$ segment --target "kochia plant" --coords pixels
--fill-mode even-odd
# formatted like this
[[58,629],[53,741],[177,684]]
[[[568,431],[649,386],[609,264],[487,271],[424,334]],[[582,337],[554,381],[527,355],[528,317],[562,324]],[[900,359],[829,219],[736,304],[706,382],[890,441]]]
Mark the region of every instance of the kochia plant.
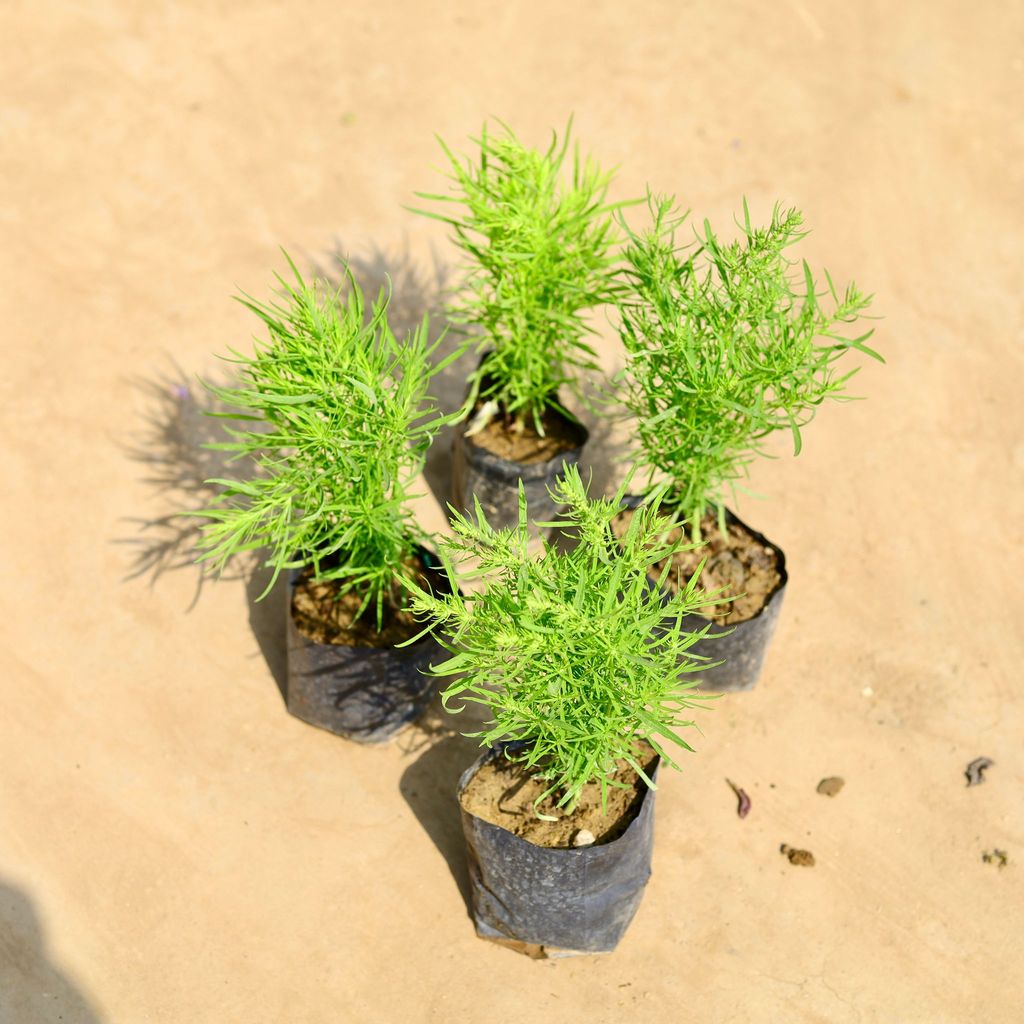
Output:
[[289,258],[293,281],[276,278],[283,289],[282,302],[262,303],[246,296],[239,299],[267,326],[269,339],[257,342],[252,356],[233,352],[239,386],[209,388],[227,406],[239,411],[222,414],[227,418],[252,422],[246,429],[229,428],[230,439],[213,447],[232,453],[233,459],[250,460],[254,471],[211,482],[224,487],[217,500],[199,514],[206,519],[201,538],[202,558],[218,569],[240,553],[265,550],[265,564],[274,570],[269,588],[282,570],[312,565],[317,580],[338,580],[339,594],[355,589],[363,598],[359,614],[373,605],[379,627],[385,602],[406,599],[398,579],[414,578],[410,560],[420,533],[409,509],[410,484],[420,469],[432,436],[444,423],[427,391],[429,380],[444,364],[431,367],[426,319],[406,340],[397,341],[387,323],[388,294],[383,289],[367,311],[361,290],[350,274],[344,291],[333,292],[322,282],[307,283]]
[[682,714],[705,697],[690,693],[706,661],[686,654],[707,628],[695,634],[683,629],[683,618],[713,599],[692,580],[667,599],[651,586],[646,573],[652,564],[666,558],[665,578],[674,546],[663,541],[672,521],[660,512],[656,500],[639,508],[623,538],[616,540],[609,526],[620,511],[623,492],[612,499],[589,499],[577,469],[571,466],[555,488],[554,499],[568,507],[563,520],[555,524],[574,533],[578,542],[569,552],[545,540],[542,554],[529,555],[528,508],[521,488],[519,525],[502,531],[490,528],[477,502],[475,521],[455,512],[452,523],[455,538],[442,544],[443,557],[454,587],[456,566],[471,560],[473,567],[463,578],[483,580],[483,588],[464,597],[418,593],[413,607],[432,619],[452,657],[434,669],[437,675],[457,677],[442,694],[450,711],[456,699],[484,705],[492,719],[477,735],[484,746],[500,740],[522,741],[521,749],[508,755],[551,785],[544,795],[558,794],[557,804],[571,812],[587,783],[599,783],[603,800],[614,780],[617,758],[626,760],[650,785],[639,761],[639,741],[647,740],[670,765],[669,745],[691,749],[675,730],[692,725]]
[[626,366],[617,378],[621,400],[635,418],[640,444],[637,462],[647,473],[650,484],[667,484],[670,499],[689,522],[696,540],[700,537],[700,520],[710,505],[722,516],[723,488],[745,475],[747,463],[763,452],[766,439],[777,429],[791,429],[796,454],[801,450],[801,430],[826,398],[840,399],[854,370],[837,377],[834,364],[852,348],[878,359],[882,358],[865,344],[872,331],[850,337],[848,329],[871,303],[852,283],[840,296],[826,270],[826,288],[821,290],[805,260],[798,266],[785,254],[804,234],[800,211],[774,208],[768,227],[753,227],[745,201],[739,241],[721,243],[707,221],[690,248],[678,246],[675,233],[686,216],[673,212],[674,199],[650,197],[653,225],[643,233],[630,232],[625,257],[629,294],[620,301],[620,331],[626,352]]
[[611,175],[580,155],[578,146],[569,151],[571,121],[560,144],[556,134],[544,153],[528,148],[503,123],[496,135],[484,128],[476,144],[479,153],[464,163],[441,141],[451,168],[453,187],[448,194],[416,193],[420,198],[465,207],[461,213],[420,212],[451,225],[455,242],[467,258],[461,297],[450,309],[452,321],[477,327],[487,356],[484,364],[470,375],[471,397],[483,401],[487,419],[499,413],[519,432],[528,425],[543,435],[542,415],[550,407],[558,409],[557,392],[565,385],[576,388],[579,371],[595,368],[595,353],[585,340],[592,331],[582,314],[610,300],[614,293],[614,249],[621,236],[612,214],[623,205],[606,201]]

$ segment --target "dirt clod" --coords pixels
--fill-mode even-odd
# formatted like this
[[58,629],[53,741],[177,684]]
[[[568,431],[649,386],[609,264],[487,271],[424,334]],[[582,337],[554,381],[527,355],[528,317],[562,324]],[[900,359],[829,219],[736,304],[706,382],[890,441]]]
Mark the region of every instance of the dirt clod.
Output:
[[993,850],[983,852],[982,859],[984,863],[995,864],[1000,870],[1006,867],[1009,861],[1007,852],[994,847]]
[[835,776],[821,779],[816,788],[817,793],[831,797],[836,796],[842,789],[845,783],[842,777]]
[[994,762],[989,757],[978,757],[973,760],[967,765],[964,773],[967,780],[967,786],[969,787],[983,783],[985,779],[983,774],[985,770],[993,766]]
[[791,864],[798,866],[804,866],[811,867],[815,865],[815,859],[813,853],[807,850],[793,848],[784,843],[780,847],[780,852],[785,855]]

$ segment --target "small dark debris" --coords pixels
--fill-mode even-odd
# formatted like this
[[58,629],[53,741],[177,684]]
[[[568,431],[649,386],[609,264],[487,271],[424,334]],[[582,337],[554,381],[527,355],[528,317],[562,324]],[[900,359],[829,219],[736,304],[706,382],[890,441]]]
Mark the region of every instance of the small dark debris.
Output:
[[993,761],[986,757],[978,757],[969,763],[965,770],[965,775],[967,779],[967,786],[969,787],[985,782],[983,772],[994,765]]
[[842,777],[835,776],[821,779],[816,788],[817,793],[831,797],[836,796],[842,789],[845,783]]
[[995,848],[991,852],[987,851],[983,852],[982,859],[984,863],[994,863],[1000,870],[1006,867],[1008,863],[1008,855],[1006,851]]
[[790,847],[784,843],[780,847],[780,852],[786,856],[791,864],[798,866],[806,866],[810,867],[815,865],[815,859],[813,855],[810,851]]
[[726,781],[735,794],[738,800],[737,813],[741,819],[746,817],[750,810],[751,806],[751,801],[749,796],[745,791],[727,778]]

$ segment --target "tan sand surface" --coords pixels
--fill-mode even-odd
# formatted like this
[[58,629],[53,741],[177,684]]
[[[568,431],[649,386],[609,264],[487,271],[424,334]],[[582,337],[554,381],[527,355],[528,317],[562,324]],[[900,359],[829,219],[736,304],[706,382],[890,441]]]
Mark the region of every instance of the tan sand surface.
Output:
[[[433,4],[8,0],[0,6],[0,248],[3,614],[0,621],[0,1021],[6,1024],[457,1022],[1015,1022],[1024,1020],[1024,703],[1021,698],[1022,340],[1024,11],[1019,3],[853,1]],[[745,194],[761,216],[776,198],[801,205],[813,230],[804,254],[875,293],[886,366],[866,365],[856,389],[869,400],[823,410],[800,457],[759,464],[741,514],[787,550],[792,583],[761,686],[703,716],[699,750],[659,792],[654,874],[636,921],[612,958],[537,963],[476,940],[468,915],[453,779],[474,753],[466,740],[414,731],[386,749],[363,749],[289,718],[279,696],[282,610],[239,577],[198,587],[183,525],[165,517],[196,502],[213,457],[195,448],[209,432],[193,377],[219,372],[214,353],[248,343],[254,320],[228,297],[238,288],[266,297],[284,245],[307,270],[347,253],[365,282],[391,271],[402,318],[435,306],[454,256],[442,227],[403,211],[414,190],[441,184],[434,131],[457,146],[492,114],[538,144],[573,111],[584,145],[620,170],[616,194],[674,190],[695,215],[726,223]],[[995,760],[983,786],[966,788],[962,770],[978,754]],[[793,868],[779,852],[781,842],[813,850],[815,868]],[[614,440],[599,431],[590,457],[604,481]],[[740,821],[726,776],[752,794],[753,811]],[[424,487],[423,524],[444,523],[432,492]],[[827,774],[847,779],[834,800],[814,792]],[[1004,870],[981,860],[995,846],[1010,855]],[[431,481],[443,491],[444,458],[436,457]],[[616,365],[609,331],[601,352]]]

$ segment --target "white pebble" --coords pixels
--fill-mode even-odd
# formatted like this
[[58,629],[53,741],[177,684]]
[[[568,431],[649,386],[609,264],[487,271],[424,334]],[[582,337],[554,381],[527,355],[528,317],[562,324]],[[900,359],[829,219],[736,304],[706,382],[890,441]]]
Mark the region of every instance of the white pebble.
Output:
[[863,688],[862,693],[863,697],[871,697],[874,691],[873,691],[872,687],[868,686]]
[[582,847],[592,845],[595,841],[595,837],[593,833],[586,829],[580,829],[575,835],[573,839],[573,847]]

